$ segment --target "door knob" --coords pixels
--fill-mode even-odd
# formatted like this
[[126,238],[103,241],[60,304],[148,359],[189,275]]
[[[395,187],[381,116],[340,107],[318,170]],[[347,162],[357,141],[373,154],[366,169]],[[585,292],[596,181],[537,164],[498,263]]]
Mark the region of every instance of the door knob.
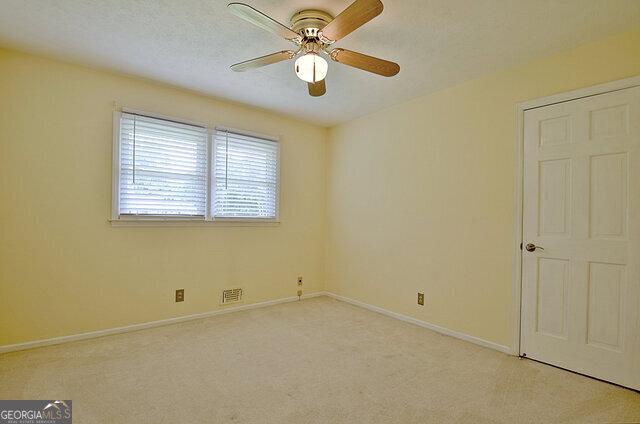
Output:
[[545,249],[532,243],[528,243],[527,245],[526,243],[525,249],[529,252],[533,252],[537,250],[543,250]]

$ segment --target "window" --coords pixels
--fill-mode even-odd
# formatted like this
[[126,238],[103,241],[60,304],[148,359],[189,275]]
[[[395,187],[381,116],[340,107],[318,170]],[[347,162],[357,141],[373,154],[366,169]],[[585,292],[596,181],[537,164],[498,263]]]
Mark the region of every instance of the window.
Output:
[[204,217],[206,212],[207,172],[207,132],[205,128],[177,123],[123,112],[120,121],[120,173],[119,196],[119,215],[174,216]]
[[278,175],[279,143],[274,139],[221,128],[211,132],[207,127],[148,116],[130,112],[116,113],[115,121],[113,215],[114,220],[156,219],[223,220],[259,220],[276,221],[278,214]]
[[278,169],[278,145],[276,141],[238,133],[222,129],[216,131],[214,139],[214,192],[213,213],[214,217],[227,218],[276,218],[277,209]]

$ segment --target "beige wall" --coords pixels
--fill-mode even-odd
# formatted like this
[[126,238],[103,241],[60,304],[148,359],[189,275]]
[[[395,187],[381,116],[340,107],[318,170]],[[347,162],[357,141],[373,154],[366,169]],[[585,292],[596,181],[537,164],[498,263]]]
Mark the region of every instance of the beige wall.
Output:
[[[245,288],[246,304],[296,295],[296,276],[304,275],[306,293],[327,290],[503,345],[511,345],[511,281],[513,222],[515,103],[526,100],[640,74],[640,29],[481,78],[355,120],[328,130],[261,110],[212,99],[162,85],[0,49],[0,346],[208,311],[218,308],[219,289],[237,284]],[[108,223],[111,195],[112,102],[120,105],[187,119],[278,135],[282,137],[281,226],[113,227]],[[186,302],[172,302],[175,288],[185,288]],[[426,306],[416,306],[416,291],[426,292]]]
[[[215,100],[165,86],[0,49],[0,345],[4,345],[138,323],[217,309],[221,287],[238,284],[245,288],[246,304],[296,295],[298,275],[303,275],[306,294],[323,289],[324,199],[326,129],[256,109]],[[281,136],[281,225],[254,227],[207,226],[193,227],[112,227],[107,221],[110,212],[111,190],[112,113],[114,100],[124,106],[172,116]],[[185,288],[185,303],[172,302],[175,288]]]
[[[497,73],[360,118],[332,129],[327,154],[327,290],[506,346],[511,345],[512,299],[512,250],[513,240],[515,103],[640,74],[640,29]],[[425,291],[426,303],[423,308],[416,305],[417,291]]]

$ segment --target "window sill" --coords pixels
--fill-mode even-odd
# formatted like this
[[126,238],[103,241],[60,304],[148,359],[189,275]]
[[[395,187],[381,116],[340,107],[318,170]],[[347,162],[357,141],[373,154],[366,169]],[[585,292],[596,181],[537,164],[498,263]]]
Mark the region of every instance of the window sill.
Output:
[[127,227],[131,226],[154,227],[275,227],[280,226],[280,221],[271,219],[252,219],[248,218],[244,219],[232,219],[228,218],[213,220],[207,220],[187,218],[138,217],[140,218],[130,218],[108,219],[112,227]]

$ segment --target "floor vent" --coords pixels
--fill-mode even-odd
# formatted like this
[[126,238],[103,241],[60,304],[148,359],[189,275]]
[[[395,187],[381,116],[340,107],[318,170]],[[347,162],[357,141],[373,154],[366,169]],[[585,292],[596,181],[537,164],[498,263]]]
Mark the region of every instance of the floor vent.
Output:
[[222,293],[222,304],[236,303],[241,301],[242,297],[242,293],[243,293],[241,288],[234,288],[230,289],[224,289]]

